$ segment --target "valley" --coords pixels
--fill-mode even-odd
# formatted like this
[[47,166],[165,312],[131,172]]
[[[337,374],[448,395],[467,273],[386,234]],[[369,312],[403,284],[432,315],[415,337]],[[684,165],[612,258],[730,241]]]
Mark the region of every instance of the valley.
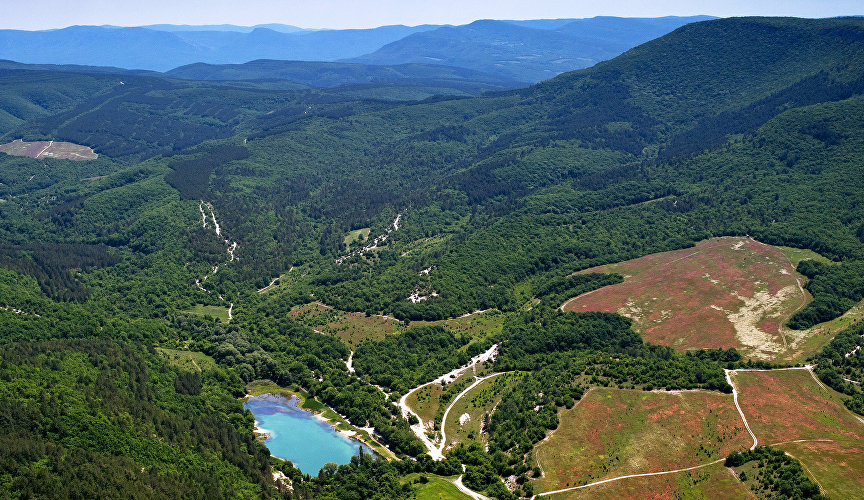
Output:
[[[170,72],[59,64],[0,62],[0,144],[0,231],[0,496],[86,498],[456,498],[861,498],[864,449],[864,175],[864,47],[862,18],[735,17],[718,19],[689,18],[485,21],[462,25],[319,31],[70,28],[31,34],[34,50],[56,37],[96,31],[99,40],[171,41],[171,56],[194,64]],[[253,54],[250,40],[319,50],[313,41],[331,40],[332,61],[200,61],[202,46]],[[301,420],[339,442],[341,453],[300,460],[319,448],[291,426]],[[295,419],[279,420],[270,441],[259,436],[271,417],[293,412]],[[553,65],[576,42],[588,52]],[[449,66],[404,59],[409,57],[451,59]]]

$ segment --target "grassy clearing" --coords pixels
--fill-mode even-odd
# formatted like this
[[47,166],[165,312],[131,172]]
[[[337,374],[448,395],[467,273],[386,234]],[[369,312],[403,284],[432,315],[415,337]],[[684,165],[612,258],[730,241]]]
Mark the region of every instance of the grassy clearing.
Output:
[[402,256],[412,255],[431,251],[445,246],[445,243],[452,237],[449,235],[437,235],[435,236],[426,238],[413,242],[407,244],[407,249],[403,252]]
[[502,332],[507,315],[498,310],[493,309],[483,312],[446,320],[432,321],[415,321],[410,323],[411,327],[433,325],[441,325],[446,327],[451,330],[468,334],[473,340],[483,339]]
[[402,324],[399,320],[377,315],[367,316],[363,313],[340,311],[317,302],[295,307],[290,313],[293,318],[323,334],[338,337],[349,346],[354,347],[366,340],[381,340],[388,335],[397,333]]
[[439,384],[430,384],[412,393],[406,400],[406,404],[425,422],[429,422],[434,420],[440,406],[440,398],[444,388]]
[[186,371],[206,371],[216,367],[216,362],[211,357],[203,353],[191,351],[162,348],[157,348],[157,351],[165,357],[169,364]]
[[794,331],[783,326],[790,317],[812,299],[799,285],[807,280],[795,271],[792,259],[816,256],[812,252],[787,250],[791,258],[780,249],[742,237],[722,237],[704,241],[692,248],[649,255],[638,259],[591,269],[583,272],[617,272],[625,277],[625,281],[569,300],[564,306],[564,310],[617,312],[633,319],[635,327],[647,341],[670,346],[678,350],[706,348],[737,348],[744,356],[770,360],[790,360],[805,357],[822,343],[809,340],[820,335],[816,330]]
[[[443,423],[447,441],[445,448],[463,442],[477,441],[485,445],[486,437],[481,431],[484,419],[489,417],[501,400],[505,392],[523,378],[525,374],[515,373],[501,375],[485,380],[463,396],[453,407],[448,415],[447,421]],[[468,415],[467,420],[462,416]]]
[[[735,379],[739,394],[739,403],[760,443],[765,444],[782,443],[777,446],[791,454],[803,464],[807,471],[831,498],[861,498],[864,491],[864,424],[841,403],[843,396],[829,388],[821,388],[805,369],[766,372],[738,372]],[[807,440],[801,443],[789,441]]]
[[811,250],[782,246],[776,246],[775,248],[785,255],[789,260],[793,266],[797,266],[802,260],[815,260],[824,263],[832,263],[831,260]]
[[368,446],[380,456],[390,459],[395,458],[395,454],[384,446],[373,436],[365,430],[355,427],[333,410],[313,397],[306,391],[298,386],[290,388],[282,387],[269,380],[255,380],[248,383],[246,389],[248,395],[259,396],[263,394],[269,394],[280,395],[287,398],[296,397],[300,400],[299,407],[303,409],[321,416],[338,430],[353,433],[353,437],[359,440]]
[[660,476],[631,478],[540,498],[555,500],[609,499],[614,500],[625,498],[638,499],[703,499],[707,498],[726,499],[746,499],[753,498],[746,487],[721,463],[692,471]]
[[354,347],[367,340],[378,341],[383,339],[388,335],[399,333],[411,328],[435,325],[442,325],[453,331],[467,334],[474,340],[483,339],[501,332],[506,318],[505,314],[497,310],[491,310],[481,313],[441,321],[415,321],[407,325],[397,319],[380,315],[368,315],[358,312],[348,312],[335,309],[318,302],[294,307],[290,313],[293,318],[323,334],[339,337],[348,347]]
[[371,228],[367,227],[348,232],[344,238],[344,244],[349,247],[355,242],[360,242],[362,243],[367,241],[371,230]]
[[807,336],[805,340],[793,354],[789,359],[796,362],[801,362],[805,360],[809,354],[820,351],[826,344],[832,340],[837,333],[863,320],[864,320],[864,301],[862,301],[841,316],[832,320],[816,325],[807,331]]
[[841,440],[849,438],[864,441],[864,425],[842,403],[843,396],[829,388],[820,387],[806,370],[775,370],[766,372],[737,372],[734,381],[739,392],[739,403],[760,443],[769,444],[802,439],[826,439]]
[[402,484],[412,484],[415,488],[416,496],[416,500],[470,500],[471,497],[459,491],[453,483],[458,476],[446,477],[428,474],[423,474],[429,481],[425,483],[420,482],[420,478],[421,474],[410,474],[401,479]]
[[575,407],[559,412],[560,426],[535,448],[535,457],[544,474],[535,484],[536,491],[550,491],[618,476],[678,469],[707,463],[726,456],[732,451],[746,449],[751,443],[742,422],[734,406],[731,395],[701,391],[673,393],[600,388],[589,391]]
[[811,478],[817,482],[829,498],[864,498],[864,451],[864,442],[848,440],[840,442],[822,442],[792,443],[781,445],[782,449],[797,459],[806,466],[805,470]]
[[228,308],[223,306],[217,306],[196,304],[194,307],[181,312],[202,316],[208,316],[219,320],[224,323],[229,323]]

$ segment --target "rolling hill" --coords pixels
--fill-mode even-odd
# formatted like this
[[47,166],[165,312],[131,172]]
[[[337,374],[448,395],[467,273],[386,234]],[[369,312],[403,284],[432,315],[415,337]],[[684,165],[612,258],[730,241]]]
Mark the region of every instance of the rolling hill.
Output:
[[391,66],[349,63],[257,60],[242,64],[226,65],[211,65],[200,63],[179,67],[164,73],[168,77],[189,80],[214,80],[223,81],[246,80],[286,80],[311,87],[325,87],[369,83],[408,83],[444,86],[451,85],[469,88],[473,86],[483,90],[502,90],[520,87],[526,84],[495,75],[465,68],[428,64],[403,64]]

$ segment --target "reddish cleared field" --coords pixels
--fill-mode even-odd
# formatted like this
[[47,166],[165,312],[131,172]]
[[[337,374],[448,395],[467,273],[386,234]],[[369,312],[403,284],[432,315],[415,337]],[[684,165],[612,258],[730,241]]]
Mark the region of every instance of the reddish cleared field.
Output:
[[29,142],[25,142],[19,139],[6,144],[0,145],[0,151],[15,156],[25,156],[38,159],[43,158],[67,159],[77,161],[97,159],[98,155],[92,149],[88,147],[66,142],[45,141]]
[[800,346],[807,338],[807,333],[792,331],[782,326],[792,314],[804,306],[811,298],[800,286],[803,280],[787,257],[777,249],[745,237],[723,237],[704,241],[692,248],[650,255],[630,261],[589,269],[582,272],[616,272],[625,277],[625,281],[569,300],[561,307],[567,311],[593,311],[616,312],[634,320],[634,327],[648,342],[670,346],[678,350],[706,348],[737,348],[744,356],[771,359],[803,355]]
[[607,499],[612,500],[625,499],[634,499],[667,500],[685,498],[699,499],[704,498],[728,499],[729,500],[753,498],[748,489],[721,463],[692,471],[659,476],[631,478],[542,497],[556,500]]
[[760,444],[769,444],[804,439],[840,439],[847,438],[864,441],[864,424],[842,404],[842,396],[830,389],[821,387],[806,370],[774,370],[765,372],[753,371],[737,371],[733,379],[739,394],[739,404]]
[[801,461],[809,473],[831,498],[864,498],[864,421],[843,406],[841,395],[830,389],[821,387],[806,370],[776,370],[768,372],[737,372],[733,380],[739,392],[739,403],[760,444],[775,444]]
[[[536,492],[551,491],[619,476],[679,469],[708,463],[726,456],[732,451],[747,449],[751,442],[730,395],[703,391],[690,391],[674,393],[598,388],[587,393],[576,407],[559,413],[560,426],[535,448],[535,456],[544,474],[535,484]],[[640,488],[660,480],[653,478],[632,478],[630,484]]]

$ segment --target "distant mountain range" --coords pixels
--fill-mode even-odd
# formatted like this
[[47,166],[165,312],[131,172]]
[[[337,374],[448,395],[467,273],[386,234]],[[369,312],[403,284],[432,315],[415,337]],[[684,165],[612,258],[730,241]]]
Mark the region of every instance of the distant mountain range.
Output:
[[352,63],[263,60],[257,60],[242,64],[214,65],[197,63],[173,69],[165,73],[167,77],[190,80],[217,80],[226,81],[249,80],[287,80],[311,87],[328,87],[342,85],[370,83],[393,83],[404,82],[452,84],[458,82],[470,82],[486,86],[485,90],[521,87],[522,82],[497,75],[466,68],[428,64],[413,63],[390,65],[375,65]]
[[[279,32],[286,33],[312,32],[321,30],[301,28],[296,26],[274,23],[269,24],[262,24],[251,26],[241,26],[228,24],[210,25],[188,25],[158,24],[139,26],[143,28],[161,31],[173,32],[194,31],[222,31],[248,33],[259,28],[264,28]],[[104,27],[122,28],[118,26],[106,26]]]
[[[163,72],[195,63],[216,64],[236,64],[263,59],[302,61],[336,61],[376,65],[431,64],[463,68],[496,76],[502,81],[533,82],[549,78],[563,72],[590,66],[689,23],[709,19],[705,16],[646,19],[603,17],[587,19],[549,19],[518,21],[479,21],[463,26],[424,25],[411,27],[399,25],[349,30],[309,30],[287,25],[275,24],[246,27],[231,25],[153,25],[141,27],[79,26],[43,31],[0,30],[0,58],[25,63],[112,67]],[[256,71],[257,78],[283,78]]]
[[400,25],[358,30],[333,30],[287,33],[260,27],[247,32],[216,30],[212,31],[155,29],[139,27],[74,26],[57,30],[37,31],[0,30],[0,58],[26,63],[49,64],[71,64],[165,71],[184,65],[199,62],[215,64],[240,63],[258,59],[329,61],[354,57],[372,52],[389,43],[421,31],[434,29],[439,26],[421,26],[409,27]]
[[546,20],[515,22],[483,20],[459,27],[444,27],[411,35],[393,42],[370,54],[350,59],[354,62],[374,64],[429,63],[469,68],[525,81],[534,82],[550,78],[564,72],[587,67],[616,56],[631,48],[670,32],[685,24],[712,19],[706,16],[695,17],[631,18],[600,17],[574,20]]
[[143,70],[130,70],[109,66],[26,64],[13,61],[0,60],[0,75],[22,70],[45,72],[77,73],[94,75],[148,76],[187,80],[234,82],[230,85],[271,89],[293,89],[335,87],[351,85],[392,86],[412,87],[416,90],[409,95],[416,95],[417,87],[424,87],[428,93],[446,95],[476,95],[488,91],[505,90],[525,87],[525,83],[501,76],[459,67],[413,63],[393,65],[376,65],[336,62],[261,60],[240,64],[213,65],[204,63],[196,63],[176,68],[167,72]]

